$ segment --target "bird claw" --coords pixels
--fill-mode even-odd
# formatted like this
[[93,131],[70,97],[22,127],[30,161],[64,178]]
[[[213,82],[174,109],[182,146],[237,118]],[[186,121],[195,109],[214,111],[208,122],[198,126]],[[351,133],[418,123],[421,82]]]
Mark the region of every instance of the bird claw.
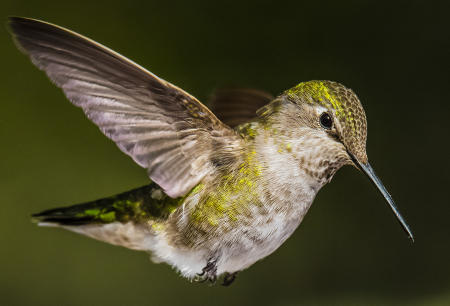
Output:
[[201,273],[198,273],[196,278],[195,281],[202,283],[208,281],[212,284],[216,284],[215,283],[217,279],[217,264],[216,266],[217,260],[215,259],[212,259],[208,260],[207,265],[203,268]]
[[[197,282],[202,283],[209,281],[213,286],[216,283],[217,279],[217,259],[209,259],[205,267],[203,268],[201,273],[197,273],[195,279],[193,279]],[[223,286],[228,286],[232,284],[236,278],[237,272],[230,273],[226,272],[223,278],[222,285]]]
[[236,278],[236,276],[238,272],[229,273],[227,272],[224,277],[223,279],[222,286],[228,286],[232,284]]

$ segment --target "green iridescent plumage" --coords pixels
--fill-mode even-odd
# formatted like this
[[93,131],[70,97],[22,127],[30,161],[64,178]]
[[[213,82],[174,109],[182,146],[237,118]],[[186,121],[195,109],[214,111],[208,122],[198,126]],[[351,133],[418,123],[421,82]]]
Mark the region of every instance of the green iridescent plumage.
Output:
[[367,135],[367,124],[365,112],[355,93],[350,89],[336,82],[320,80],[303,82],[292,88],[287,90],[284,94],[291,100],[297,103],[303,103],[305,102],[322,106],[331,110],[334,114],[339,124],[341,140],[344,141],[347,147],[352,147],[352,149],[362,162],[367,162],[367,157],[365,151],[365,146]]
[[152,184],[113,196],[86,203],[66,207],[47,210],[32,216],[40,222],[56,222],[63,225],[79,225],[97,223],[103,223],[120,222],[124,223],[129,222],[142,223],[151,220],[164,220],[183,202],[184,197],[173,199],[164,194],[160,187],[154,183]]

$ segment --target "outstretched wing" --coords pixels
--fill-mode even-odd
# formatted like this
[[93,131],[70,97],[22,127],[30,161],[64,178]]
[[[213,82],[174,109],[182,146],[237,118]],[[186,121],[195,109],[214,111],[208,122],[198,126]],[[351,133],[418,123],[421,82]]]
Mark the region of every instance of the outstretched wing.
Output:
[[208,104],[215,115],[223,122],[231,127],[235,127],[243,123],[245,123],[255,118],[257,110],[270,102],[274,99],[273,95],[264,91],[248,88],[231,88],[222,88],[215,91],[212,96]]
[[46,72],[52,81],[61,88],[72,103],[83,109],[89,119],[95,123],[105,135],[114,141],[122,151],[129,155],[141,166],[147,168],[149,177],[164,189],[169,196],[176,197],[184,195],[200,181],[211,169],[210,157],[214,149],[223,148],[230,150],[239,140],[233,130],[218,120],[212,112],[194,97],[173,85],[161,79],[125,57],[89,39],[71,31],[42,21],[18,17],[11,17],[10,26],[20,49],[29,56],[34,64]]

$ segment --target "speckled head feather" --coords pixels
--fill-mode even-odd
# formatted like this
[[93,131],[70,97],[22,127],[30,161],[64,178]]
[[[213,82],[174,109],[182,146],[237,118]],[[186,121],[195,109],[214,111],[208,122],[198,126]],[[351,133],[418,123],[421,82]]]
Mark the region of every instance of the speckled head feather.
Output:
[[301,83],[294,87],[284,92],[288,99],[296,103],[307,103],[319,105],[329,110],[333,117],[336,125],[337,135],[351,154],[361,162],[367,162],[366,148],[367,130],[367,123],[364,110],[356,94],[350,89],[339,83],[330,81],[310,81]]

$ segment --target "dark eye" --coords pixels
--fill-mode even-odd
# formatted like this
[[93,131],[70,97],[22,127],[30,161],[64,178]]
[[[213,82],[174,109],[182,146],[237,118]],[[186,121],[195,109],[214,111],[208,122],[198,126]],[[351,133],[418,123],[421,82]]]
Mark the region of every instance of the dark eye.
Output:
[[325,112],[321,114],[320,119],[320,123],[323,128],[328,130],[332,128],[332,119],[330,115],[327,113]]

